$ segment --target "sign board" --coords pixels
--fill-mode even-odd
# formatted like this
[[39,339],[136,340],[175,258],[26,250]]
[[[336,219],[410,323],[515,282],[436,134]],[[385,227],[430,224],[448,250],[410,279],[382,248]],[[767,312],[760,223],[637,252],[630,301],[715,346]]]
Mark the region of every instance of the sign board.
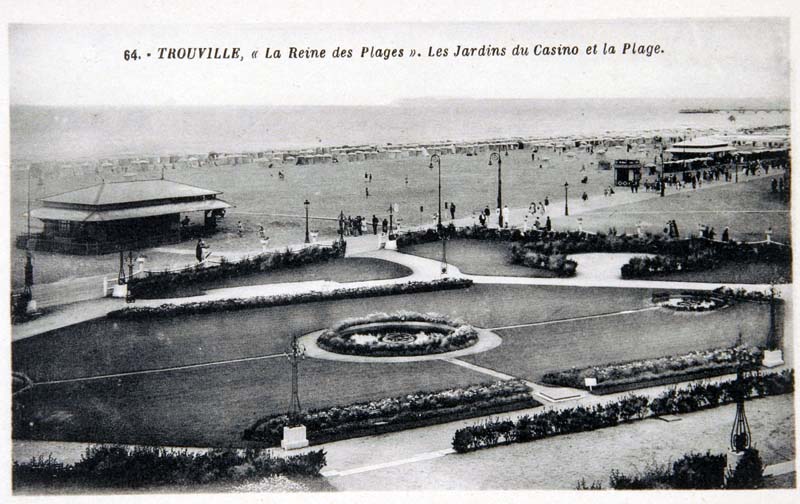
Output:
[[585,386],[590,388],[590,389],[595,386],[597,386],[597,382],[596,378],[587,378],[589,377],[585,378]]

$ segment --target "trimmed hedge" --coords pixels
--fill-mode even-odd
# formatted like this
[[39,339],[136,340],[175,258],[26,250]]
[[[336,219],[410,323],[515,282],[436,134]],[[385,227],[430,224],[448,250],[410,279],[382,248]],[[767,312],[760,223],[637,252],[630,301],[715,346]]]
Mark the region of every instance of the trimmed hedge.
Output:
[[519,379],[430,392],[421,392],[374,401],[307,411],[302,413],[296,421],[285,414],[268,416],[257,421],[243,433],[243,440],[263,442],[270,446],[279,446],[283,433],[283,427],[296,423],[306,425],[309,443],[315,444],[361,436],[401,430],[514,410],[537,407],[542,404],[532,398],[530,389]]
[[761,361],[762,351],[755,347],[718,348],[704,351],[695,351],[680,355],[595,366],[550,372],[543,375],[542,382],[547,384],[586,389],[585,378],[596,378],[597,385],[592,392],[601,394],[644,387],[727,374],[735,371],[739,356],[744,353],[751,365],[756,365]]
[[[392,314],[378,313],[359,318],[348,319],[340,322],[319,336],[317,343],[321,348],[336,353],[351,355],[380,356],[411,356],[441,353],[459,350],[474,345],[478,340],[478,333],[476,329],[460,320],[455,320],[442,315],[431,313],[427,314],[404,311],[400,311]],[[414,341],[407,343],[375,341],[358,343],[353,341],[352,328],[358,328],[357,334],[368,334],[373,330],[384,331],[389,328],[404,332],[430,332],[437,335],[427,342]],[[414,330],[405,323],[422,324]]]
[[166,303],[156,307],[129,307],[109,312],[106,317],[117,319],[145,319],[153,317],[171,317],[185,315],[192,315],[225,311],[235,311],[256,308],[260,308],[345,299],[407,294],[466,288],[470,287],[473,282],[468,279],[452,279],[448,278],[425,282],[410,282],[369,287],[349,288],[344,288],[326,292],[314,292],[273,296],[265,296],[243,299],[239,298],[179,304]]
[[335,258],[344,257],[346,249],[346,243],[337,241],[330,247],[313,246],[294,251],[287,250],[283,252],[262,254],[236,262],[229,262],[224,260],[217,266],[199,266],[178,272],[151,272],[146,276],[129,279],[128,284],[129,293],[137,298],[157,299],[168,297],[177,290],[188,287],[193,287],[209,282],[219,281],[266,271],[273,271],[281,269],[297,267],[313,263],[324,262]]
[[258,479],[275,475],[288,475],[317,476],[326,463],[326,455],[323,449],[280,459],[261,449],[236,450],[232,449],[214,449],[204,453],[191,453],[186,450],[175,450],[156,447],[129,447],[113,445],[89,446],[79,462],[72,464],[65,464],[51,457],[34,458],[27,462],[14,462],[12,470],[13,486],[15,490],[25,487],[43,487],[78,486],[92,488],[132,488],[171,485],[204,484],[222,482],[239,482]]
[[[553,436],[594,430],[613,426],[635,419],[679,413],[687,413],[734,402],[738,384],[733,380],[724,382],[695,384],[683,389],[670,389],[651,400],[643,396],[631,395],[609,403],[590,406],[579,406],[558,410],[550,410],[530,416],[526,414],[515,421],[491,421],[459,429],[454,434],[452,445],[457,454],[507,444],[531,441]],[[778,373],[746,377],[745,398],[751,398],[783,394],[794,392],[794,370],[786,370]]]

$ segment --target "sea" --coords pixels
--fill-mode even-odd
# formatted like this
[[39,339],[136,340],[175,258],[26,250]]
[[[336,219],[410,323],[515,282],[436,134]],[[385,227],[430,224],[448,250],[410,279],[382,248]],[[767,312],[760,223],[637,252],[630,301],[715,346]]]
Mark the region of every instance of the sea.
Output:
[[429,142],[442,140],[463,141],[509,137],[546,137],[691,129],[728,131],[737,129],[789,125],[790,112],[722,112],[694,114],[679,113],[681,109],[789,108],[787,99],[412,99],[379,106],[205,106],[181,107],[59,107],[12,105],[10,109],[10,150],[12,162],[86,160],[124,156],[208,153],[212,151],[231,153],[324,146]]

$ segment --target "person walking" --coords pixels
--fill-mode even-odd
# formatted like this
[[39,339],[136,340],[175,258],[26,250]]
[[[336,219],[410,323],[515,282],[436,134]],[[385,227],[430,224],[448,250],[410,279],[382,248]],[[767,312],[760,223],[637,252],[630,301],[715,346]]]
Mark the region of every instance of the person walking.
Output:
[[552,230],[552,223],[550,217],[551,216],[547,216],[545,224],[545,229],[548,233],[549,232]]
[[581,197],[581,198],[585,203],[588,200],[588,196],[586,192],[584,191]]
[[382,222],[382,231],[383,233],[387,233],[388,231],[388,219],[384,218]]
[[377,235],[377,231],[379,222],[379,220],[375,214],[373,214],[372,220],[373,234],[376,235]]
[[202,262],[205,258],[205,251],[208,247],[202,239],[203,238],[199,238],[196,247],[196,258],[198,262]]
[[455,220],[455,216],[456,206],[454,202],[451,202],[449,208],[451,216],[451,220]]
[[238,220],[237,225],[237,232],[240,239],[243,235],[244,231],[244,227],[242,222]]
[[369,198],[369,191],[368,187],[365,187],[365,194],[366,198]]
[[730,239],[729,228],[726,226],[723,231],[721,238],[722,241],[724,242],[728,242]]

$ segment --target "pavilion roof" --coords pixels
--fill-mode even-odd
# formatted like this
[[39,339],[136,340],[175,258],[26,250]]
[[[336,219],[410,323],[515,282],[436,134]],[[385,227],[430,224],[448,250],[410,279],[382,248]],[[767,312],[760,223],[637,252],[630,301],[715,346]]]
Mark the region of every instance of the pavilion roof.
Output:
[[84,188],[47,197],[41,200],[44,204],[53,203],[94,206],[99,206],[152,201],[153,200],[192,198],[221,194],[221,192],[167,180],[158,179],[149,180],[114,182],[107,182]]

